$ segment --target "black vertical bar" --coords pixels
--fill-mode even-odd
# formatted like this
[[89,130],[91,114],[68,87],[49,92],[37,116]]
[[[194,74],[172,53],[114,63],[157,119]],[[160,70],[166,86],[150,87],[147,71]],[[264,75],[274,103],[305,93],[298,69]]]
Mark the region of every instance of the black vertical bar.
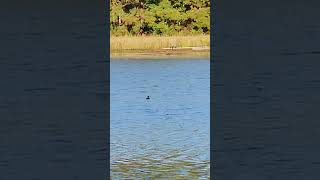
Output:
[[111,174],[110,155],[110,102],[110,77],[110,32],[110,1],[105,1],[103,0],[104,3],[106,3],[106,8],[104,9],[105,15],[106,31],[105,35],[106,34],[106,43],[105,41],[106,47],[106,58],[105,56],[106,62],[107,74],[106,78],[107,82],[107,93],[106,102],[107,106],[105,107],[106,109],[107,118],[105,119],[106,125],[106,129],[107,135],[106,133],[107,141],[107,166],[107,174],[106,174],[108,179],[111,179]]
[[108,133],[109,111],[109,62],[108,55],[109,43],[107,38],[109,33],[106,13],[106,1],[67,1],[58,0],[56,1],[2,1],[0,8],[0,19],[1,23],[0,34],[0,80],[1,84],[0,95],[0,180],[24,179],[29,180],[69,180],[108,179],[109,175]]
[[214,130],[215,129],[214,122],[216,119],[215,114],[213,109],[216,107],[216,101],[215,90],[216,86],[215,82],[216,76],[216,72],[215,63],[216,63],[215,59],[216,49],[216,45],[215,40],[217,35],[216,34],[215,26],[216,22],[216,7],[215,5],[216,1],[214,0],[210,0],[210,5],[211,3],[210,10],[210,179],[213,179],[214,170],[215,166],[214,159]]
[[252,0],[236,1],[231,0],[227,1],[216,1],[214,28],[216,36],[212,42],[214,46],[211,89],[213,101],[211,108],[212,114],[212,145],[213,150],[211,154],[212,162],[212,178],[218,180],[252,180],[319,179],[320,145],[318,139],[320,132],[319,114],[320,98],[320,78],[319,44],[320,36],[319,9],[320,5],[318,1],[258,1]]

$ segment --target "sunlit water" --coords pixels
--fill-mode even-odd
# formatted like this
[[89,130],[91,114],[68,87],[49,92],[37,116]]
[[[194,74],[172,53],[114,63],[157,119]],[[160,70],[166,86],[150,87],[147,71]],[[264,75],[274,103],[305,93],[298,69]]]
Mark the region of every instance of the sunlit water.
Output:
[[[209,179],[210,161],[210,145],[209,90],[209,59],[204,59],[176,60],[172,59],[162,60],[121,60],[111,60],[111,148],[111,173],[112,179],[205,179]],[[145,98],[150,95],[149,101]]]

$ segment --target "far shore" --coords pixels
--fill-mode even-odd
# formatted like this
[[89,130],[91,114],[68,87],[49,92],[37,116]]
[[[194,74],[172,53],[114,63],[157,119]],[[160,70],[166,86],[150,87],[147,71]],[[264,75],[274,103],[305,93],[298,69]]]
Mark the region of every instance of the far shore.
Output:
[[186,58],[209,58],[210,56],[210,50],[209,48],[205,48],[201,50],[194,50],[187,48],[183,49],[178,49],[180,50],[171,49],[151,50],[130,50],[112,51],[111,54],[111,58],[116,59],[128,58],[137,59],[145,58],[152,59],[160,59],[158,58],[164,59],[177,58],[175,59]]
[[210,58],[210,35],[196,35],[194,36],[130,36],[112,37],[111,35],[110,46],[111,58],[153,58]]

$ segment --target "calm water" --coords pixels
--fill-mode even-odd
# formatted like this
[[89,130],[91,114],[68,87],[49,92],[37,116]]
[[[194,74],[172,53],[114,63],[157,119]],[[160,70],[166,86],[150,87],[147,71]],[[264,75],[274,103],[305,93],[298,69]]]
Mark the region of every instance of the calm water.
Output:
[[[111,96],[111,163],[112,179],[124,179],[128,178],[141,179],[209,179],[210,161],[210,121],[209,112],[210,74],[209,59],[204,59],[176,60],[172,59],[168,60],[129,60],[111,60]],[[150,95],[149,101],[145,98]]]

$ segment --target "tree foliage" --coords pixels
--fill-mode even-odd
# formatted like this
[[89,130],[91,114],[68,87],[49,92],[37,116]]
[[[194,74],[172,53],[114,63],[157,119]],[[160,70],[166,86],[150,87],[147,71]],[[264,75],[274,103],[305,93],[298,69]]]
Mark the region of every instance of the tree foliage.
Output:
[[210,31],[210,0],[110,0],[110,24],[111,34],[116,36],[127,35],[156,35],[199,34],[208,34]]

